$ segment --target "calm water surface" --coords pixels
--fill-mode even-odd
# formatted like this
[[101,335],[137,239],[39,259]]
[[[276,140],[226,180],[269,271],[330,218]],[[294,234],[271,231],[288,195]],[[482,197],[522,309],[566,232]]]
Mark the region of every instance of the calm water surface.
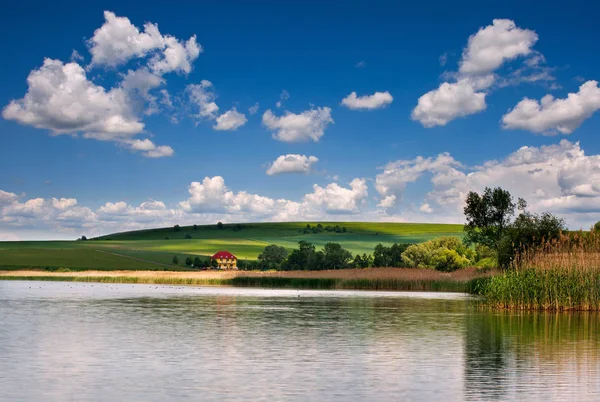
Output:
[[0,400],[53,401],[272,400],[452,401],[473,400],[585,400],[600,401],[600,317],[595,314],[511,314],[480,311],[469,297],[455,294],[311,291],[44,282],[22,282],[0,281]]

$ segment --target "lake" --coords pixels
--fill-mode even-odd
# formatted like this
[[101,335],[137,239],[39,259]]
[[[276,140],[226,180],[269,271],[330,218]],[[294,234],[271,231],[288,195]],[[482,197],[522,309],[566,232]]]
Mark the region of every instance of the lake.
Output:
[[282,290],[217,287],[193,287],[57,282],[0,281],[0,401],[113,401],[234,400],[452,401],[473,400],[600,400],[600,317],[596,313],[547,314],[493,312],[481,309],[472,297],[460,294],[391,292]]

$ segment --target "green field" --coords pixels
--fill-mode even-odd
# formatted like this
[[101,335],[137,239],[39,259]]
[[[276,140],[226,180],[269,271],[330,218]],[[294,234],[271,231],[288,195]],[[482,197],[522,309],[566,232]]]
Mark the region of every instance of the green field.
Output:
[[[338,225],[346,228],[346,232],[340,233],[324,231],[320,233],[303,233],[307,222],[290,222],[286,223],[254,223],[238,225],[228,224],[219,229],[217,225],[187,226],[175,231],[174,227],[111,234],[86,241],[54,241],[0,242],[0,269],[33,268],[67,268],[75,270],[96,269],[181,269],[185,267],[183,263],[187,256],[200,256],[205,258],[220,250],[230,251],[240,259],[254,260],[268,244],[277,244],[292,250],[301,239],[312,243],[320,249],[326,242],[337,242],[354,254],[371,253],[378,242],[387,245],[394,243],[416,243],[442,236],[462,236],[463,225],[392,223],[345,222],[320,222],[324,227]],[[181,262],[178,266],[171,263],[175,254]],[[318,224],[310,222],[311,227]],[[186,240],[186,235],[193,237]]]

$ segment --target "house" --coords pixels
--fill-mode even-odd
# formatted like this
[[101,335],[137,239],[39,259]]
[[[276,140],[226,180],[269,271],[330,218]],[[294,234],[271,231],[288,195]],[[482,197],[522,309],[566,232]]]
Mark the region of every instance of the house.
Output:
[[211,257],[211,260],[215,260],[217,263],[217,268],[222,269],[237,269],[237,257],[227,251],[219,251]]

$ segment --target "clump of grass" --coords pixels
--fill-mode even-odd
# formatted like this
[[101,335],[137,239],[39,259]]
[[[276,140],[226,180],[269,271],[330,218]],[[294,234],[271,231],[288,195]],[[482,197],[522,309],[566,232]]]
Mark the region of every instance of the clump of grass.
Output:
[[548,242],[542,242],[539,246],[523,250],[514,260],[508,270],[481,283],[478,291],[486,297],[487,304],[498,308],[526,310],[554,310],[558,311],[577,310],[585,311],[600,310],[600,231],[561,234],[559,238]]

